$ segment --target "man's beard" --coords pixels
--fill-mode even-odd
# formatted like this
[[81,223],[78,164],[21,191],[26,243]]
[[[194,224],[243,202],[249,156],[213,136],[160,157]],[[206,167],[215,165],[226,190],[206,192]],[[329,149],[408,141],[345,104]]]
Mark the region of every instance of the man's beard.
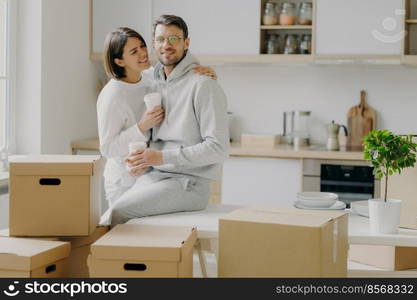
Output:
[[162,56],[159,58],[160,63],[165,66],[175,66],[179,64],[184,58],[186,55],[188,49],[186,50],[184,50],[184,52],[181,58],[180,58],[176,60],[167,62],[163,61]]

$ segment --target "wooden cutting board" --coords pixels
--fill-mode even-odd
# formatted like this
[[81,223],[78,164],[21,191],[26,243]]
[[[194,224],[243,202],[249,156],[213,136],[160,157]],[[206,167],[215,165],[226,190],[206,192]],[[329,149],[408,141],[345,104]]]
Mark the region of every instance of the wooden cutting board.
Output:
[[350,150],[363,150],[362,141],[363,143],[363,137],[368,135],[370,131],[376,128],[376,111],[372,108],[366,103],[366,91],[362,90],[361,95],[360,104],[353,107],[349,110],[348,115],[348,137],[347,148]]

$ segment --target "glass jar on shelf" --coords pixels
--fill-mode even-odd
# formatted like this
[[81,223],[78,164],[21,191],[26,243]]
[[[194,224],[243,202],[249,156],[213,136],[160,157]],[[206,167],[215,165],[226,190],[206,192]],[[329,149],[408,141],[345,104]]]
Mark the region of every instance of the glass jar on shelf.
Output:
[[263,25],[277,25],[279,21],[278,16],[278,14],[276,10],[275,3],[271,2],[267,2],[265,5],[265,8],[262,20]]
[[266,53],[267,54],[278,54],[279,52],[279,44],[278,39],[279,39],[278,35],[274,34],[270,34],[267,40]]
[[311,34],[303,34],[301,37],[299,50],[300,54],[311,54]]
[[312,23],[312,18],[313,10],[312,3],[310,2],[301,2],[300,5],[298,19],[298,24],[301,25],[311,25]]
[[287,34],[285,40],[284,54],[289,55],[294,54],[298,54],[298,36],[295,34]]
[[288,2],[284,2],[282,5],[281,14],[280,12],[279,19],[279,24],[284,26],[293,25],[295,24],[296,16],[296,7],[294,3]]

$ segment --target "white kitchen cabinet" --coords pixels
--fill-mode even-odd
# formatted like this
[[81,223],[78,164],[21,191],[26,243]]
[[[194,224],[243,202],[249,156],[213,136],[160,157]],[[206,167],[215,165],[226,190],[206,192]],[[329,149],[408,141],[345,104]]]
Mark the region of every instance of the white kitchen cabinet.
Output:
[[292,207],[297,193],[301,191],[301,160],[269,158],[232,157],[225,161],[223,168],[221,203],[232,205],[250,205],[271,206]]
[[91,30],[92,35],[91,40],[92,46],[91,52],[94,54],[98,54],[103,53],[104,43],[107,33],[118,27],[129,27],[139,32],[143,37],[149,46],[151,46],[152,36],[151,37],[152,27],[152,0],[91,0],[92,2],[92,26]]
[[153,20],[163,14],[172,14],[180,16],[184,19],[189,28],[189,35],[191,39],[190,49],[196,54],[209,54],[213,55],[230,54],[259,54],[259,25],[260,5],[258,1],[227,0],[229,1],[219,0],[153,0]]
[[338,55],[342,56],[347,55],[382,55],[391,56],[402,55],[402,35],[404,28],[404,0],[317,0],[316,17],[316,53],[318,56],[323,55]]

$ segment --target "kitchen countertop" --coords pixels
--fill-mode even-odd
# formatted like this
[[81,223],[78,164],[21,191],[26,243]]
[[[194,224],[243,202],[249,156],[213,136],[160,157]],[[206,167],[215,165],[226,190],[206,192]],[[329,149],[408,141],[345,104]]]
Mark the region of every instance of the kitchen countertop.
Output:
[[338,151],[331,151],[325,150],[325,147],[321,145],[314,145],[305,147],[301,147],[296,151],[291,145],[283,144],[278,144],[273,148],[252,146],[242,147],[242,145],[238,143],[232,143],[230,146],[230,156],[235,157],[259,157],[276,158],[299,159],[305,158],[316,159],[352,160],[364,160],[364,154],[360,151],[348,151],[344,150]]
[[[235,157],[256,157],[275,158],[298,159],[306,158],[315,159],[353,160],[364,160],[363,152],[357,151],[348,151],[344,150],[338,151],[328,151],[321,145],[314,145],[307,147],[301,147],[295,151],[291,145],[281,144],[277,145],[273,148],[252,146],[248,147],[244,147],[239,143],[230,143],[230,156]],[[89,139],[74,141],[71,144],[72,151],[74,155],[79,150],[88,150],[99,151],[99,141],[97,137]]]

